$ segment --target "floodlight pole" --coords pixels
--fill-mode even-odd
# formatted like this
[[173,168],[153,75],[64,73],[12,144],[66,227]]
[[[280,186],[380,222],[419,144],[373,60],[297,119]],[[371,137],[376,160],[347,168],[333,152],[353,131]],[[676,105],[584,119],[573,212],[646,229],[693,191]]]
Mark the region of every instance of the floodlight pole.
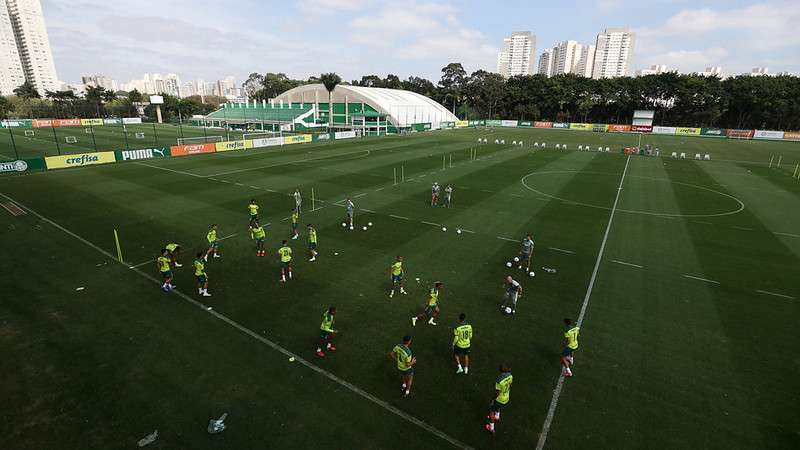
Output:
[[96,143],[96,139],[94,134],[93,127],[94,126],[90,125],[90,133],[92,136],[93,144],[95,151],[98,151]]
[[18,150],[16,145],[14,136],[12,132],[11,127],[8,127],[9,134],[11,139],[12,145],[14,149],[15,153],[16,159],[19,160],[19,155]]
[[52,131],[53,131],[54,139],[55,143],[56,143],[58,155],[61,155],[61,151],[59,142],[58,141],[58,137],[54,126],[51,125]]

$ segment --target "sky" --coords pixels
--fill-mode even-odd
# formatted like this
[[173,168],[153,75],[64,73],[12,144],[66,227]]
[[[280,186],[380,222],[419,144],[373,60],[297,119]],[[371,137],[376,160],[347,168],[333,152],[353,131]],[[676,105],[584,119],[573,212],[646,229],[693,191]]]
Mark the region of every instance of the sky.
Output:
[[749,72],[755,66],[768,66],[771,73],[782,71],[800,72],[800,0],[725,1],[675,0],[498,1],[302,0],[294,1],[144,0],[41,0],[60,80],[78,85],[81,75],[102,74],[121,82],[141,78],[144,73],[177,73],[182,80],[203,79],[209,82],[232,74],[240,84],[252,72],[282,72],[300,80],[332,70],[348,81],[369,74],[425,77],[435,82],[440,79],[441,68],[451,62],[461,62],[469,73],[479,69],[494,71],[503,37],[514,31],[532,31],[536,36],[536,55],[563,39],[593,44],[597,33],[608,27],[627,27],[637,33],[632,71],[661,63],[682,72],[702,71],[706,66],[721,66],[726,74]]

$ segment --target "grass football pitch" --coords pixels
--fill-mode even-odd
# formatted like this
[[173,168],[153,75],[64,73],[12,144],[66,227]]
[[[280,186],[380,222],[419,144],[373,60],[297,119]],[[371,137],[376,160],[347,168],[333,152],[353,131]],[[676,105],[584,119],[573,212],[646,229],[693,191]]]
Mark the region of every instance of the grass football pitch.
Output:
[[176,125],[146,123],[148,124],[111,125],[92,127],[65,127],[29,129],[13,128],[0,130],[0,161],[88,152],[167,147],[174,145],[182,138],[196,138],[195,143],[202,142],[203,138],[211,137],[210,142],[221,140],[234,140],[242,138],[242,132],[238,131]]
[[[4,249],[0,264],[3,292],[0,304],[0,398],[4,399],[0,449],[129,448],[157,428],[159,438],[147,448],[226,449],[265,448],[402,449],[632,448],[796,449],[800,443],[800,363],[796,327],[800,314],[800,182],[790,175],[800,156],[798,144],[650,136],[644,139],[665,152],[711,153],[711,162],[576,151],[578,145],[618,147],[635,144],[635,136],[545,130],[481,129],[433,132],[404,137],[374,138],[125,163],[0,178],[0,229]],[[289,216],[295,187],[305,196],[301,224],[314,223],[319,231],[320,257],[307,262],[305,232],[291,244],[295,254],[294,279],[281,285],[276,250],[290,234]],[[206,264],[212,298],[199,298],[190,264],[211,222],[219,225],[222,257]],[[514,377],[511,399],[493,437],[482,428],[500,362],[510,363]],[[401,398],[396,367],[386,354],[408,333],[418,360],[412,398]],[[452,359],[452,328],[463,311],[475,330],[469,375],[456,375]],[[184,246],[175,293],[161,292],[153,258],[168,241]],[[583,320],[573,378],[561,380],[559,362],[565,317]],[[321,315],[329,305],[337,306],[338,351],[321,359],[314,355]],[[267,257],[257,258],[247,231],[247,202],[257,199],[267,230]],[[411,324],[434,280],[444,281],[438,325]],[[536,243],[533,278],[504,264],[519,251],[519,240],[530,230]],[[510,273],[525,291],[515,316],[500,314],[503,278]],[[407,294],[388,299],[388,268],[396,255],[405,256]],[[430,207],[430,186],[433,181],[454,186],[452,208]],[[346,195],[356,203],[356,231],[342,228]],[[224,433],[207,434],[208,420],[229,412]],[[114,229],[119,233],[124,264],[115,261]],[[771,155],[782,155],[783,168],[767,167]],[[548,150],[531,150],[532,141],[548,142]],[[554,151],[554,143],[568,144],[569,151]],[[493,143],[478,146],[480,135]]]

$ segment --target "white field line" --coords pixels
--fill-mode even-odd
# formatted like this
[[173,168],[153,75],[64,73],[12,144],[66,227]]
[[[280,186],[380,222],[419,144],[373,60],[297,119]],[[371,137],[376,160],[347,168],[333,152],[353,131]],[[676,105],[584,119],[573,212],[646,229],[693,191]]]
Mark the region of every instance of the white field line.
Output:
[[518,242],[518,240],[505,237],[501,236],[496,236],[497,239],[513,242]]
[[773,232],[773,234],[783,236],[793,237],[800,238],[800,235],[788,233],[778,232]]
[[354,194],[353,198],[359,198],[364,196],[368,194],[366,193],[360,193],[355,195]]
[[787,299],[794,299],[796,298],[788,295],[762,290],[756,290],[757,293],[774,296]]
[[475,234],[475,231],[470,230],[466,229],[461,229],[462,232],[468,233]]
[[396,219],[409,220],[409,218],[407,217],[401,216],[390,214],[389,213],[389,217],[396,218]]
[[250,188],[255,189],[261,189],[261,188],[257,186],[249,185]]
[[[453,438],[427,423],[408,414],[341,378],[327,371],[269,339],[256,333],[224,315],[213,310],[208,306],[190,297],[184,293],[176,290],[172,292],[189,303],[261,343],[286,356],[294,358],[295,361],[374,404],[410,423],[415,425],[458,448],[472,450],[469,446]],[[0,195],[8,200],[13,201],[40,219],[110,259],[119,262],[114,256],[101,248],[53,221],[45,217],[28,207],[12,199],[1,192]],[[134,272],[158,285],[162,284],[159,280],[136,268],[132,268]]]
[[159,166],[142,162],[137,161],[133,163],[135,164],[148,167],[155,169],[186,175],[199,178],[206,178],[206,176],[200,175],[193,173],[180,170],[177,170]]
[[[129,269],[134,269],[142,266],[156,261],[156,259],[151,259],[149,260],[132,266],[128,266]],[[218,241],[222,241],[236,236],[239,234],[237,233],[233,233],[233,234],[222,237],[218,239]]]
[[553,250],[559,252],[570,254],[574,254],[576,252],[568,250],[554,247],[547,247],[551,250]]
[[276,163],[262,166],[252,167],[223,172],[209,175],[203,177],[215,177],[249,171],[295,164],[329,158],[359,153],[369,152],[371,150],[359,150],[357,151],[349,152],[333,155],[327,155],[313,158],[309,158],[287,162]]
[[611,262],[622,265],[627,266],[638,268],[643,268],[643,266],[641,265],[630,263],[618,260],[611,260]]
[[425,221],[420,221],[421,223],[433,226],[441,226],[441,224]]
[[[626,158],[626,163],[620,181],[604,235],[598,254],[577,322],[577,326],[581,327],[599,269],[618,203],[620,195],[630,159],[630,155]],[[554,416],[563,386],[565,378],[562,371],[558,379],[544,423],[536,446],[536,450],[543,450]]]
[[744,227],[738,226],[733,226],[734,230],[735,229],[746,231],[753,231],[753,228]]
[[378,192],[384,189],[386,187],[382,187],[375,189],[374,192]]
[[376,211],[368,209],[362,208],[360,208],[360,212],[361,211],[369,213],[374,213],[372,214],[376,213]]
[[696,280],[710,283],[715,284],[720,284],[720,282],[708,279],[693,276],[684,274],[683,277]]

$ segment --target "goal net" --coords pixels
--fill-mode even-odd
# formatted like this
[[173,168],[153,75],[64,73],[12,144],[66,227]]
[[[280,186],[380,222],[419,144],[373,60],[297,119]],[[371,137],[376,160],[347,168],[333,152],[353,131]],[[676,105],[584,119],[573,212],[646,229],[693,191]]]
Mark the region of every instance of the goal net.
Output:
[[188,137],[181,138],[177,138],[177,143],[180,145],[197,144],[219,142],[223,142],[225,137],[217,135],[212,136]]

